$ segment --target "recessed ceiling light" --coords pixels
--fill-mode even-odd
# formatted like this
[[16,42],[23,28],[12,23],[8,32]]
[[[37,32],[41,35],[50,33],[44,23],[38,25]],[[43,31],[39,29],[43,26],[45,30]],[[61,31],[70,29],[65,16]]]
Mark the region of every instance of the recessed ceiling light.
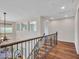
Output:
[[62,6],[61,9],[65,9],[65,6]]

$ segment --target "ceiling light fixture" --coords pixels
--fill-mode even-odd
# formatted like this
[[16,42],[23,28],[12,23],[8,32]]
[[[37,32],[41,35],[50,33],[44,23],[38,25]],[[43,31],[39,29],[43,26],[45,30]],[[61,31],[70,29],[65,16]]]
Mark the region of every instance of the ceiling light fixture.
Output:
[[61,9],[65,9],[65,6],[62,6]]

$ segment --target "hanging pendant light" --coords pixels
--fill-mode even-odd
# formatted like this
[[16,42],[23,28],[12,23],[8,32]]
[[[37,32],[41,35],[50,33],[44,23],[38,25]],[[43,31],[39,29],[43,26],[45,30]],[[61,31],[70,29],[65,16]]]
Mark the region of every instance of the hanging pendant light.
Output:
[[2,13],[4,14],[4,21],[3,26],[4,24],[4,30],[3,28],[4,32],[3,37],[0,38],[0,43],[1,43],[8,40],[6,34],[6,12]]
[[4,41],[8,40],[6,36],[6,12],[4,12],[4,36],[3,41]]

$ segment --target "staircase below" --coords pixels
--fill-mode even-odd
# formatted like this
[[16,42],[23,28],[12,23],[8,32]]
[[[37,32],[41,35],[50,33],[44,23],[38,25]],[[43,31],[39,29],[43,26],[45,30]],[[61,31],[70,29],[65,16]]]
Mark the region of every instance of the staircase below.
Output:
[[[58,42],[58,45],[54,47],[52,46],[51,46],[47,43],[41,48],[40,49],[38,53],[38,54],[35,59],[79,59],[79,57],[76,52],[75,45],[73,43],[63,42]],[[47,54],[44,52],[47,51]],[[47,50],[46,51],[46,49],[47,49]]]
[[38,53],[35,59],[46,59],[44,58],[48,55],[49,51],[54,47],[52,45],[51,47],[49,43],[45,43],[42,47],[43,48],[40,48]]

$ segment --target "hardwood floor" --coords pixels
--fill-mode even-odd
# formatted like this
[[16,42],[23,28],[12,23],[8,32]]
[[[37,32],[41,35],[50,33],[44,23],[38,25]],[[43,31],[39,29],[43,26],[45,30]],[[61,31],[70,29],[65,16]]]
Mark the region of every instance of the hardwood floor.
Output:
[[58,45],[55,47],[51,49],[46,58],[47,59],[79,59],[79,57],[76,53],[75,47],[73,43],[62,42],[58,42]]

